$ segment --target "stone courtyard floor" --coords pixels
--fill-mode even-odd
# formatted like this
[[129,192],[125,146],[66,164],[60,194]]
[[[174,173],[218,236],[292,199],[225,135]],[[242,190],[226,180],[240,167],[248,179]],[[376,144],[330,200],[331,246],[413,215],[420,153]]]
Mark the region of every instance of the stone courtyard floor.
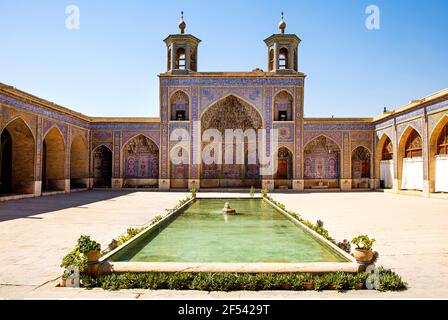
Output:
[[[89,234],[104,247],[114,238],[125,232],[128,227],[142,226],[158,214],[164,213],[166,208],[171,208],[187,194],[180,192],[112,191],[107,190],[79,192],[71,194],[11,201],[0,204],[0,298],[99,299],[109,298],[130,299],[280,299],[289,298],[293,299],[404,298],[448,298],[448,200],[373,192],[336,193],[273,193],[274,198],[313,222],[322,219],[331,236],[338,240],[349,239],[358,234],[367,234],[377,239],[375,250],[380,252],[379,264],[394,270],[408,283],[409,289],[398,293],[384,293],[373,291],[355,291],[340,293],[332,291],[308,292],[269,291],[263,292],[211,292],[156,290],[125,290],[110,292],[99,289],[90,290],[55,287],[62,271],[59,267],[61,259],[74,245],[80,234]],[[221,196],[217,193],[204,193],[205,196]],[[226,192],[225,196],[240,196]]]

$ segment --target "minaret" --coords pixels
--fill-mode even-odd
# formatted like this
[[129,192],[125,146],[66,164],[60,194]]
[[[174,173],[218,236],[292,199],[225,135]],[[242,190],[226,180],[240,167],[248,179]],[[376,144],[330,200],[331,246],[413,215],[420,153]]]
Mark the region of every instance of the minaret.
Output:
[[184,20],[183,10],[181,13],[181,19],[178,26],[180,33],[169,35],[164,41],[167,46],[167,71],[176,74],[187,74],[190,72],[197,72],[197,68],[198,46],[201,40],[189,34],[185,34],[186,24]]
[[283,12],[281,14],[281,19],[278,25],[280,33],[271,35],[271,36],[264,40],[268,48],[268,72],[285,73],[298,72],[298,47],[301,41],[295,34],[285,34],[286,24]]

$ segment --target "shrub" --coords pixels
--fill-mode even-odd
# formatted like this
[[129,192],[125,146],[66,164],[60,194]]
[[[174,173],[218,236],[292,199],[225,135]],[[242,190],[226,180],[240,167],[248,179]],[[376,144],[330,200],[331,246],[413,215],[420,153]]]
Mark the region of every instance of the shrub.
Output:
[[[337,290],[360,289],[360,283],[363,286],[370,274],[366,272],[355,274],[340,272],[317,275],[306,273],[284,273],[280,274],[270,273],[259,273],[255,274],[222,272],[218,273],[187,273],[147,272],[149,273],[130,273],[105,275],[94,278],[83,274],[82,279],[83,286],[88,288],[99,287],[107,290],[130,289],[161,289],[215,291],[258,290],[304,290],[309,288],[305,284],[311,284],[313,290],[321,290],[330,289]],[[389,270],[379,269],[380,280],[380,291],[394,291],[406,289],[406,285],[397,274]]]
[[338,242],[337,246],[346,252],[349,253],[351,252],[351,246],[350,242],[346,239],[345,238],[342,242]]

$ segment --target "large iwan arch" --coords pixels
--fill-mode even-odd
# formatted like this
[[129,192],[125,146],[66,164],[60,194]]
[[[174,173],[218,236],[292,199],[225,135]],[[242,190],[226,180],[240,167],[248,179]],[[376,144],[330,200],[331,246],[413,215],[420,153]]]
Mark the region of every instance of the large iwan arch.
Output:
[[[210,129],[214,129],[221,133],[222,139],[221,148],[211,149],[208,152],[209,142],[203,142],[201,148],[201,153],[206,153],[212,158],[221,158],[221,163],[208,163],[203,160],[201,167],[201,187],[205,188],[210,187],[261,187],[261,181],[258,158],[258,143],[250,145],[248,139],[245,137],[240,141],[234,137],[233,143],[226,145],[224,137],[226,129],[238,129],[244,132],[252,131],[255,135],[255,142],[257,139],[256,134],[258,129],[262,129],[263,123],[262,116],[256,108],[242,99],[236,96],[231,94],[209,106],[202,114],[201,119],[201,134]],[[230,157],[233,161],[225,161],[226,149]],[[233,149],[233,154],[229,151]]]

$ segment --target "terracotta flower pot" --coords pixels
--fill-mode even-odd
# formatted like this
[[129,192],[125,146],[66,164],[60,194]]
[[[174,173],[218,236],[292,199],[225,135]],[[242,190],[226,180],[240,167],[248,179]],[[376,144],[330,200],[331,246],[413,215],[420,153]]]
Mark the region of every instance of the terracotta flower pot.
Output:
[[354,256],[357,262],[367,263],[373,260],[373,253],[372,249],[360,249],[356,248],[354,252]]
[[89,263],[90,262],[98,261],[101,256],[101,252],[96,250],[94,251],[90,251],[86,253],[86,255],[88,259]]

